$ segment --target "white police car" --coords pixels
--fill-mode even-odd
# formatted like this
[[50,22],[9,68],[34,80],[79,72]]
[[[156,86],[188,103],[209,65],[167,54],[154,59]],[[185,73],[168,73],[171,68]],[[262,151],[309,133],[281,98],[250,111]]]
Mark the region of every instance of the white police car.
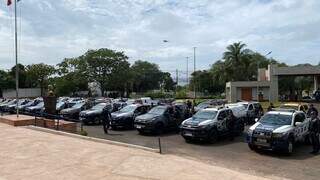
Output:
[[283,150],[289,154],[293,152],[294,144],[299,141],[305,141],[307,137],[308,133],[308,128],[310,119],[307,119],[305,113],[301,111],[278,109],[280,110],[271,111],[267,113],[257,122],[249,128],[247,135],[247,142],[250,149],[253,150],[260,148],[274,150]]

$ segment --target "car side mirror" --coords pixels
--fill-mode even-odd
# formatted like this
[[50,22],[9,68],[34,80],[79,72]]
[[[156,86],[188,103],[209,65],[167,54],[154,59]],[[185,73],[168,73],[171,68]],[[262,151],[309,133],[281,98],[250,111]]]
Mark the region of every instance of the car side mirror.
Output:
[[302,122],[301,122],[295,122],[295,124],[293,125],[298,126],[302,124]]

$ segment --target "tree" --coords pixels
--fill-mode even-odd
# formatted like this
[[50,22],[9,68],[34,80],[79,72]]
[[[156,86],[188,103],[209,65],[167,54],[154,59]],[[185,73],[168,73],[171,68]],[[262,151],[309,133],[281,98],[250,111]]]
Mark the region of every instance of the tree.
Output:
[[176,83],[177,82],[174,82],[172,78],[170,73],[166,72],[164,72],[163,74],[162,72],[161,79],[162,88],[166,91],[170,91],[175,89]]
[[[18,70],[19,82],[19,88],[27,88],[28,86],[26,79],[27,81],[27,75],[25,70],[25,66],[21,64],[16,65],[18,66]],[[13,66],[10,71],[9,74],[11,77],[15,79],[16,77],[16,66]]]
[[149,90],[159,89],[162,78],[162,73],[159,68],[157,64],[152,63],[145,61],[138,60],[133,64],[131,68],[133,73],[133,83],[134,91],[139,92],[145,92]]
[[44,94],[43,92],[44,88],[47,84],[48,77],[54,74],[55,73],[55,69],[53,66],[44,64],[45,63],[39,63],[41,64],[36,64],[28,65],[26,69],[27,69],[27,73],[28,81],[30,82],[34,82],[41,90],[41,96],[45,95]]
[[1,70],[0,71],[0,97],[2,97],[2,94],[3,90],[7,89],[11,89],[15,87],[15,82],[13,78],[12,79],[12,75],[11,77],[8,72]]
[[246,46],[247,45],[241,42],[236,42],[238,43],[234,43],[228,46],[227,47],[227,51],[223,53],[223,58],[225,61],[226,66],[225,70],[227,71],[230,76],[232,80],[236,80],[238,76],[236,75],[238,74],[236,70],[236,68],[238,69],[239,67],[242,71],[243,67],[243,60],[245,56],[249,53],[249,51],[248,49],[244,49]]
[[[104,48],[97,50],[91,50],[87,51],[84,55],[78,58],[85,60],[87,64],[88,72],[88,76],[91,81],[95,81],[100,83],[102,94],[107,89],[111,90],[115,90],[122,89],[129,79],[129,75],[128,71],[130,66],[128,62],[128,58],[123,52],[119,52],[109,49]],[[111,81],[112,78],[116,81]]]
[[87,63],[83,60],[85,59],[75,58],[71,58],[67,59],[67,58],[57,65],[57,71],[60,76],[52,79],[54,85],[56,90],[57,95],[68,95],[73,94],[78,91],[83,91],[88,90],[88,80]]

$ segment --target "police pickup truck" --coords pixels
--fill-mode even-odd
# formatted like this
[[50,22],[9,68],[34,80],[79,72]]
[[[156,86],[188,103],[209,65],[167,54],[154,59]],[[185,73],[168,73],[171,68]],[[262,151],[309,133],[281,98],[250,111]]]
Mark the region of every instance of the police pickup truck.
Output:
[[234,121],[234,126],[233,133],[241,134],[244,129],[244,123],[242,118],[238,118],[234,115],[233,111],[240,107],[235,107],[229,108],[225,107],[215,108],[209,108],[200,110],[192,117],[182,122],[181,127],[181,134],[184,139],[188,142],[192,140],[203,140],[208,142],[213,143],[217,141],[218,137],[230,134],[230,129],[228,129],[228,124],[230,121]]
[[283,150],[289,154],[293,153],[294,144],[299,141],[305,141],[307,137],[308,133],[308,128],[310,119],[307,119],[305,113],[301,111],[290,110],[280,109],[276,109],[265,114],[260,120],[250,127],[247,133],[247,141],[248,145],[251,150],[255,150],[258,148],[273,150]]

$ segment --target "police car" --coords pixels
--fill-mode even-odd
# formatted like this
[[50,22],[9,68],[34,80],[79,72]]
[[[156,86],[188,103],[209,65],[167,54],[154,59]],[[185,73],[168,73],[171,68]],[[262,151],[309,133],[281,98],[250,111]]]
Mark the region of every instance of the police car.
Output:
[[182,122],[181,127],[180,125],[181,131],[181,135],[188,143],[192,140],[203,140],[208,142],[213,143],[217,141],[219,136],[228,135],[230,132],[227,126],[228,121],[233,120],[230,118],[234,118],[235,127],[235,131],[239,134],[243,133],[244,128],[244,124],[241,118],[235,118],[232,108],[207,108],[198,111],[194,116]]
[[310,119],[306,118],[305,112],[299,111],[286,109],[276,109],[278,110],[271,111],[265,114],[260,120],[250,127],[247,133],[247,141],[248,145],[251,150],[255,150],[259,148],[274,150],[283,150],[288,153],[291,154],[294,148],[294,144],[299,141],[305,141],[307,137],[308,133],[308,128]]

